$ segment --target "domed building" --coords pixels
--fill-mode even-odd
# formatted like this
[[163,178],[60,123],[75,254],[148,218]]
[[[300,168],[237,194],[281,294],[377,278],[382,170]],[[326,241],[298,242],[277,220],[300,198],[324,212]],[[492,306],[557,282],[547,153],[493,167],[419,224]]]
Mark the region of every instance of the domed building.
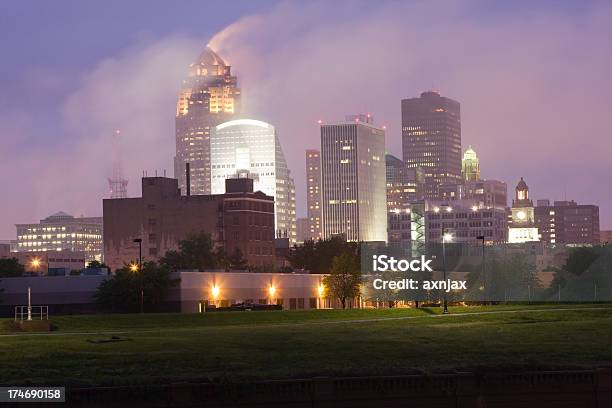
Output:
[[179,184],[182,194],[187,194],[186,171],[186,163],[190,164],[190,194],[211,194],[210,153],[210,130],[221,123],[234,119],[236,114],[240,112],[240,102],[241,92],[237,84],[237,77],[231,74],[231,67],[214,51],[207,46],[194,62],[189,65],[187,72],[187,76],[183,81],[178,97],[175,123],[176,153],[174,161],[174,176],[179,180]]
[[239,119],[220,124],[211,130],[211,194],[225,194],[225,180],[229,178],[249,178],[253,179],[254,190],[263,192],[267,195],[274,197],[275,213],[275,238],[288,238],[292,245],[297,239],[295,192],[295,185],[286,161],[275,127],[267,122],[251,119]]

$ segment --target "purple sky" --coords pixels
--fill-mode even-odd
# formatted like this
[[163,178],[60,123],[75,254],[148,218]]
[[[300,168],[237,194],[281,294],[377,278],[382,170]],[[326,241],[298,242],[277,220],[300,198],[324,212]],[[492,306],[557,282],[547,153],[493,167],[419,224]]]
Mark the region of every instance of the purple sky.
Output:
[[106,178],[111,174],[113,158],[112,133],[115,128],[122,128],[121,154],[130,196],[140,195],[139,177],[143,170],[173,173],[175,98],[187,65],[210,40],[239,77],[249,115],[275,124],[298,188],[298,214],[305,213],[304,149],[319,146],[317,120],[333,121],[353,112],[371,112],[378,124],[387,126],[387,149],[401,158],[400,100],[431,88],[462,102],[463,148],[471,144],[480,156],[482,176],[507,181],[511,192],[520,176],[525,176],[533,198],[570,199],[599,205],[602,228],[612,229],[612,149],[610,123],[612,100],[612,54],[608,40],[612,37],[612,5],[604,3],[546,1],[537,3],[468,1],[456,2],[230,2],[129,2],[107,1],[92,5],[76,1],[0,3],[0,49],[4,50],[0,67],[0,239],[15,238],[14,223],[35,221],[59,210],[78,215],[101,215],[101,198],[108,196]]

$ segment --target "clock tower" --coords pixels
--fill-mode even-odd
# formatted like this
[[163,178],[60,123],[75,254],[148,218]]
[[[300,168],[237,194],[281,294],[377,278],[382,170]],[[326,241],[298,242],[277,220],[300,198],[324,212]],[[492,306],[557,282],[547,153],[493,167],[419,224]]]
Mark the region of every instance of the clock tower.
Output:
[[535,241],[539,241],[538,230],[535,225],[533,201],[529,199],[529,189],[522,176],[515,189],[515,198],[512,203],[512,215],[509,230],[508,238],[510,243],[519,243]]

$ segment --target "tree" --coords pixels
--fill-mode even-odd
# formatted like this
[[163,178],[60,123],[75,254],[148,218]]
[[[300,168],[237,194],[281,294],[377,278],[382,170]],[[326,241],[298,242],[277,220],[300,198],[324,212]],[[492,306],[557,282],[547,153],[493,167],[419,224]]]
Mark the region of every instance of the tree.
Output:
[[359,243],[353,242],[347,242],[344,237],[336,236],[323,240],[314,241],[312,240],[305,241],[302,246],[294,246],[291,250],[288,257],[293,268],[309,270],[312,273],[328,273],[332,265],[333,257],[346,253],[359,258],[360,256],[360,248]]
[[531,263],[530,258],[518,253],[514,253],[503,256],[496,256],[492,255],[487,258],[485,265],[485,272],[486,276],[482,276],[482,265],[473,265],[473,269],[468,275],[467,281],[468,293],[464,294],[467,300],[495,301],[500,300],[523,300],[535,297],[534,291],[540,288],[540,283],[537,275],[535,266]]
[[235,249],[229,257],[228,260],[229,260],[230,268],[236,270],[240,270],[247,269],[248,266],[247,261],[243,256],[242,252],[239,248],[235,248]]
[[140,309],[140,299],[141,287],[143,292],[144,310],[156,310],[160,304],[164,301],[170,288],[178,283],[179,279],[172,279],[169,268],[165,266],[161,266],[154,262],[151,261],[143,263],[142,272],[138,271],[132,272],[128,266],[118,270],[112,277],[103,281],[97,289],[95,296],[97,306],[101,311],[118,313],[135,312]]
[[18,259],[13,257],[14,258],[6,258],[0,259],[0,277],[18,277],[22,276],[25,271],[25,267],[19,263]]
[[612,245],[575,248],[569,254],[564,265],[557,270],[549,288],[545,291],[544,298],[548,300],[581,301],[607,301],[612,299],[612,258]]
[[214,253],[216,265],[228,271],[233,269],[234,270],[243,270],[248,269],[248,265],[247,261],[243,256],[242,252],[239,248],[235,248],[231,255],[227,253],[224,247],[219,247]]
[[343,309],[346,307],[346,299],[356,297],[359,293],[362,276],[358,258],[348,253],[345,253],[333,258],[330,274],[323,279],[323,283],[330,295],[339,299]]
[[109,267],[105,264],[97,260],[93,260],[89,262],[88,261],[86,268],[90,269],[103,268],[107,268]]
[[190,234],[184,239],[179,241],[179,251],[170,250],[160,260],[160,264],[166,267],[172,271],[176,271],[182,269],[191,269],[204,270],[218,267],[219,263],[214,248],[214,243],[210,234],[201,231],[200,233]]
[[574,275],[581,275],[599,258],[602,253],[602,247],[581,247],[573,250],[568,257],[563,268],[566,271]]

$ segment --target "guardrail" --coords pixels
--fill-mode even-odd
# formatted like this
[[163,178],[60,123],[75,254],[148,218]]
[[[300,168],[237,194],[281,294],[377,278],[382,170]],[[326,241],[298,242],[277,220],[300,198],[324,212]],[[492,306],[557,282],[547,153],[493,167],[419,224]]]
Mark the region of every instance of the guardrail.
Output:
[[22,320],[20,321],[29,320],[48,320],[48,306],[29,306],[31,307],[25,306],[15,306],[15,314],[14,321]]

